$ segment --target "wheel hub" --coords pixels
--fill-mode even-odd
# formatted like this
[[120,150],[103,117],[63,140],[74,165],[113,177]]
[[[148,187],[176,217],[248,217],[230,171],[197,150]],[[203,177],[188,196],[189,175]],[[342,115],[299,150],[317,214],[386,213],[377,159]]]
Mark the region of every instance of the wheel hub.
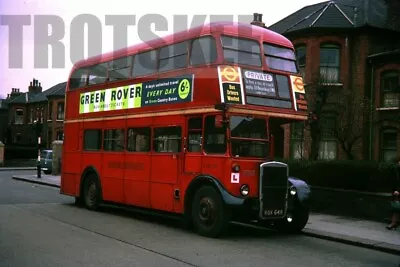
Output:
[[206,198],[201,199],[200,203],[199,214],[200,219],[206,224],[211,224],[214,222],[215,218],[215,206],[211,199],[204,197]]
[[87,198],[88,201],[91,205],[96,199],[96,187],[95,183],[91,183],[88,189]]

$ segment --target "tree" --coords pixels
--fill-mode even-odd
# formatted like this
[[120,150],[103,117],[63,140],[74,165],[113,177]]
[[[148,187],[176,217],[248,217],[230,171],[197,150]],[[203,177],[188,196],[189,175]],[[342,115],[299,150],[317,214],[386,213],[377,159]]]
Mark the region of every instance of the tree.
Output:
[[309,86],[308,97],[308,103],[310,112],[309,114],[309,118],[305,126],[308,130],[310,134],[311,140],[311,144],[310,159],[317,160],[319,156],[319,144],[321,140],[322,134],[322,130],[321,119],[324,108],[326,106],[328,98],[328,91],[326,87],[317,85]]
[[370,100],[357,93],[358,90],[345,89],[336,97],[335,102],[336,123],[336,127],[332,131],[332,135],[337,141],[349,160],[354,160],[355,157],[353,149],[355,144],[364,136],[365,122],[368,117],[369,112],[373,112],[370,108]]
[[[319,77],[315,83],[308,86],[307,94],[310,116],[306,128],[308,129],[311,139],[310,159],[315,160],[319,159],[319,146],[324,133],[329,133],[330,136],[335,139],[350,161],[355,159],[354,150],[354,146],[362,137],[364,133],[366,119],[371,111],[370,101],[361,95],[357,87],[344,88],[328,81],[336,80],[326,74]],[[334,114],[336,123],[332,129],[325,129],[323,121],[325,114]]]

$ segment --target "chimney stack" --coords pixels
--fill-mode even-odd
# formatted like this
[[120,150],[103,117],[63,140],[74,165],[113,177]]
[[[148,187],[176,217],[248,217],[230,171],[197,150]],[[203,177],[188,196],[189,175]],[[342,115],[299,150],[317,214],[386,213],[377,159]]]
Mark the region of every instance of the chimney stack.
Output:
[[258,13],[254,13],[253,16],[253,22],[252,20],[251,25],[253,25],[265,28],[265,23],[262,22],[262,17],[263,15]]

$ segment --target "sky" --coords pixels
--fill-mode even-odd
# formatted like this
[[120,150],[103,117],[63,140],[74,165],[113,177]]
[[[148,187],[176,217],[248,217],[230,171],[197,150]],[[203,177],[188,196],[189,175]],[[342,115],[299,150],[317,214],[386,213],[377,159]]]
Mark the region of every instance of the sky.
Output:
[[[0,0],[0,97],[4,97],[11,92],[11,88],[19,88],[21,92],[27,92],[30,81],[34,78],[40,81],[44,90],[67,80],[70,70],[75,62],[89,56],[145,41],[154,37],[169,34],[183,27],[182,20],[190,26],[194,17],[194,25],[219,19],[224,20],[230,19],[251,22],[253,13],[262,13],[264,23],[268,26],[280,20],[301,8],[324,0],[282,0],[276,1],[254,0],[239,1],[227,0],[208,0],[194,1],[172,0],[149,0],[145,1],[121,0]],[[56,36],[55,40],[59,40],[53,54],[51,47],[46,54],[47,44],[44,40],[47,34]],[[127,30],[118,30],[114,39],[114,27],[110,25],[113,21],[130,23]],[[20,23],[29,25],[23,26],[22,34],[18,37],[18,27]],[[147,25],[154,20],[159,21],[159,27]],[[87,27],[81,26],[86,18],[90,22]],[[48,22],[53,23],[54,27],[46,26]],[[219,17],[226,14],[231,17]],[[127,35],[126,42],[123,37]],[[87,44],[90,37],[91,42]]]

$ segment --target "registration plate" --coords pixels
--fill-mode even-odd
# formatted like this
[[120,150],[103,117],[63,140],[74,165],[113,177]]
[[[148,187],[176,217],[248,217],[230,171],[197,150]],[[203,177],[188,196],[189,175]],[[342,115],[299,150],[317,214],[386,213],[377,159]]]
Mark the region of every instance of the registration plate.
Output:
[[264,216],[283,216],[284,212],[283,209],[271,209],[267,210],[264,210]]

